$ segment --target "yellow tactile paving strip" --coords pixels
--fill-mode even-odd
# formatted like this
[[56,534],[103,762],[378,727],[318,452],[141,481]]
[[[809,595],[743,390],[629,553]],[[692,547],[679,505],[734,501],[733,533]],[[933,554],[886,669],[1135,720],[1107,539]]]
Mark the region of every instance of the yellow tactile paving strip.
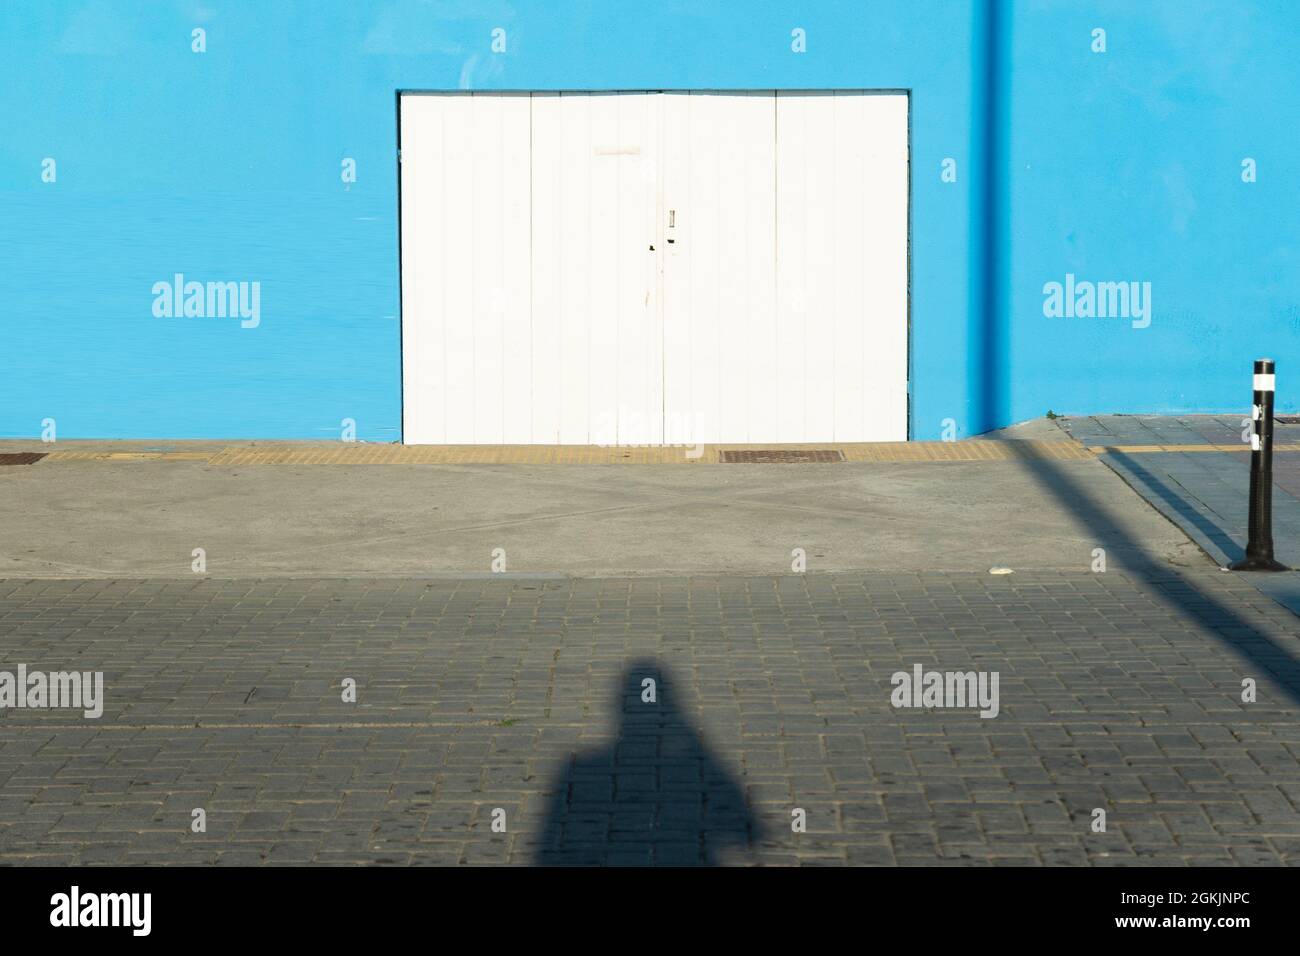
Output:
[[46,455],[45,460],[51,461],[153,461],[157,460],[172,461],[209,461],[213,456],[213,452],[112,452],[89,450],[67,450],[52,452]]
[[1083,460],[1093,456],[1080,444],[1069,440],[1038,440],[988,441],[975,439],[957,442],[909,442],[848,444],[833,446],[842,450],[847,461],[860,462],[988,461],[998,461],[1032,459]]
[[846,462],[1000,461],[1029,459],[1084,460],[1093,454],[1075,441],[993,441],[969,440],[958,442],[915,442],[781,445],[725,445],[632,447],[628,446],[524,445],[484,446],[457,445],[422,446],[391,444],[364,444],[232,446],[206,451],[140,451],[64,450],[49,452],[46,461],[198,461],[219,466],[275,464],[340,464],[361,465],[418,464],[720,464],[720,451],[768,448],[841,451]]
[[[1189,444],[1155,445],[1097,446],[1093,446],[1090,450],[1096,454],[1109,453],[1140,454],[1145,453],[1224,452],[1251,452],[1249,443],[1234,444]],[[1273,453],[1300,452],[1300,443],[1291,443],[1281,444],[1275,443]]]
[[227,447],[211,460],[214,465],[277,464],[342,464],[365,465],[396,464],[600,464],[619,463],[642,464],[689,463],[698,460],[687,456],[696,449],[666,446],[638,447],[520,445],[447,445],[443,446],[386,444],[382,445],[340,445],[334,446],[315,446],[308,448],[279,448]]

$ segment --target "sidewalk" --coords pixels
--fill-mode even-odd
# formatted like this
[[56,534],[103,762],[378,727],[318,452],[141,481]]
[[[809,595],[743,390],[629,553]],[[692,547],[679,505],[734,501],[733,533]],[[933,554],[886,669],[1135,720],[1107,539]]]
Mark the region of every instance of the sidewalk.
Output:
[[[1249,421],[1241,416],[1095,416],[1061,420],[1062,427],[1073,437],[1100,452],[1099,457],[1152,506],[1190,536],[1222,567],[1244,556],[1248,530],[1250,454],[1241,434]],[[1273,532],[1276,559],[1290,567],[1300,566],[1300,452],[1300,425],[1275,425]],[[1244,575],[1250,582],[1300,615],[1300,572]],[[1214,444],[1241,450],[1132,451],[1127,449],[1156,446],[1189,448]]]
[[[845,461],[783,464],[643,464],[546,464],[544,449],[533,462],[488,464],[496,449],[480,450],[476,464],[416,464],[439,449],[260,443],[243,447],[178,443],[58,443],[36,464],[0,467],[0,575],[11,577],[193,577],[194,549],[204,549],[207,574],[218,577],[491,574],[494,551],[503,551],[506,571],[535,575],[742,574],[789,573],[801,548],[809,571],[889,570],[1090,569],[1094,548],[1105,548],[1111,567],[1209,564],[1191,541],[1156,514],[1077,443],[1043,421],[1051,441],[1022,440],[922,443],[886,450],[894,457],[869,461],[866,446],[843,446]],[[1076,510],[1079,492],[1107,504],[1104,532]],[[43,450],[30,443],[7,443],[0,452]],[[371,454],[389,456],[389,464],[354,463]],[[331,464],[290,463],[300,459],[331,460]]]

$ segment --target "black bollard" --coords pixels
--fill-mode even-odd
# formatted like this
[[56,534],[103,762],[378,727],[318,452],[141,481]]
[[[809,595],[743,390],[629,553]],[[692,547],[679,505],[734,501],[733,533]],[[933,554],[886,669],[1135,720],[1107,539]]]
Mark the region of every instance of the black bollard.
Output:
[[1231,571],[1283,571],[1288,569],[1274,559],[1271,525],[1273,416],[1275,385],[1274,362],[1268,358],[1254,362],[1253,403],[1252,414],[1254,425],[1251,437],[1251,460],[1249,514],[1249,535],[1245,558],[1228,566]]

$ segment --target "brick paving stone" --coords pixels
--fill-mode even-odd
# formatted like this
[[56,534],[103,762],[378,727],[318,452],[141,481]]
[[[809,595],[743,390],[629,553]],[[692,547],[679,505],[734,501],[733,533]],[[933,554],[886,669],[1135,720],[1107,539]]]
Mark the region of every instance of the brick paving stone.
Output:
[[[410,865],[747,863],[773,865],[1300,865],[1300,620],[1235,575],[1173,570],[1154,574],[1022,572],[1007,576],[934,572],[706,578],[384,580],[0,581],[0,669],[104,671],[104,715],[96,721],[70,710],[10,709],[0,712],[0,862],[21,864]],[[982,720],[974,710],[893,708],[891,676],[916,664],[943,671],[997,671],[1000,715]],[[1257,702],[1241,702],[1242,678],[1258,681]],[[1107,832],[1091,833],[1092,810],[1106,809]],[[207,832],[191,832],[192,809],[207,811]],[[356,680],[357,702],[342,700],[343,679]],[[806,831],[791,830],[794,809],[806,812]],[[645,679],[655,681],[655,703],[642,702]],[[505,810],[505,832],[493,832],[494,810]]]

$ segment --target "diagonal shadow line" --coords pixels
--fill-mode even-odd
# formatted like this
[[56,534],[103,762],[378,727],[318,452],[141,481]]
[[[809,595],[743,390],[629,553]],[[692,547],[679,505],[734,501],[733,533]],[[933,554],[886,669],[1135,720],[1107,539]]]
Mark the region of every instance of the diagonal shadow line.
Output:
[[[1244,556],[1244,549],[1226,531],[1188,503],[1186,500],[1128,454],[1123,452],[1108,452],[1102,459],[1104,463],[1107,457],[1111,458],[1147,486],[1160,500],[1168,510],[1193,526],[1222,553],[1228,564]],[[1121,478],[1127,477],[1115,469]]]
[[1198,587],[1192,579],[1171,565],[1162,564],[1150,556],[1103,504],[1081,484],[1047,459],[1025,462],[1033,478],[1065,509],[1076,515],[1097,537],[1100,545],[1125,546],[1130,552],[1129,569],[1181,610],[1205,631],[1254,665],[1271,674],[1295,706],[1300,707],[1300,645],[1287,645],[1263,632],[1238,610]]
[[[971,242],[976,265],[970,292],[970,332],[973,345],[967,352],[974,427],[981,432],[1010,423],[1008,307],[1009,264],[1015,232],[1011,212],[1011,167],[1007,160],[1009,151],[1011,78],[1009,69],[1013,22],[1008,0],[990,0],[973,6],[972,132],[976,141],[972,152],[979,160],[971,191]],[[1204,592],[1174,566],[1158,564],[1084,487],[1050,459],[1024,458],[1024,465],[1032,477],[1068,512],[1075,514],[1102,541],[1113,542],[1133,552],[1128,566],[1208,632],[1250,662],[1273,675],[1294,705],[1300,706],[1300,664],[1290,648],[1260,632],[1245,616],[1224,602]]]

